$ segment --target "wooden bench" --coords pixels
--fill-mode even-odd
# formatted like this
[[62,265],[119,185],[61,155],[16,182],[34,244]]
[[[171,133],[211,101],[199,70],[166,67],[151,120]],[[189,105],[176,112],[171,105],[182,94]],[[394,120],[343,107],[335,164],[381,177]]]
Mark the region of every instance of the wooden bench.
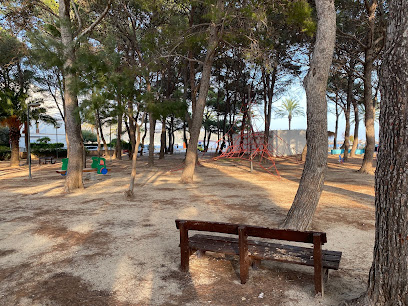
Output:
[[53,157],[39,157],[39,162],[40,166],[42,161],[43,164],[51,163],[49,164],[55,164],[56,161],[55,160]]
[[[322,245],[327,242],[326,234],[322,232],[288,230],[267,228],[255,226],[225,223],[188,220],[176,220],[176,226],[180,231],[181,266],[181,270],[187,272],[189,268],[189,257],[196,251],[203,253],[207,251],[239,256],[241,284],[245,284],[249,276],[249,265],[258,266],[262,260],[271,260],[310,266],[314,266],[314,274],[315,290],[316,294],[324,295],[323,281],[328,279],[328,269],[338,270],[342,252],[322,250]],[[248,236],[253,237],[308,243],[313,244],[313,248],[281,244],[257,240],[248,239]],[[238,235],[238,239],[232,236],[220,236],[196,234],[189,238],[188,230],[214,232],[233,235]]]

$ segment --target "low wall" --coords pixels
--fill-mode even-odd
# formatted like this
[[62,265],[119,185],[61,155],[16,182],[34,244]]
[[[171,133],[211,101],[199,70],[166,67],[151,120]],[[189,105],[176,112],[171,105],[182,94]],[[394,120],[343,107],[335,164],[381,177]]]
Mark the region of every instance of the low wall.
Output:
[[269,150],[276,156],[289,156],[294,155],[301,154],[306,144],[306,130],[273,130],[270,132],[269,143]]
[[[274,156],[291,156],[301,154],[306,144],[306,130],[271,130],[269,135],[268,148],[269,152]],[[241,135],[237,133],[234,137],[234,145],[233,150],[235,151],[244,150],[248,152],[263,144],[264,136],[264,132],[258,132],[253,135],[249,134],[252,139],[248,139],[248,135],[246,133],[243,135],[242,150],[239,146]]]

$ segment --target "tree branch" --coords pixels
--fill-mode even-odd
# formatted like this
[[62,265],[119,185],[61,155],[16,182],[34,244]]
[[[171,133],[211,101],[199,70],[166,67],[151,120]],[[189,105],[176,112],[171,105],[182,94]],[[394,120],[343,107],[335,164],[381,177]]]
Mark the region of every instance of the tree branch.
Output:
[[180,57],[189,61],[197,62],[198,64],[203,65],[203,62],[199,60],[192,58],[187,57],[180,54],[171,54],[169,55],[163,55],[159,56],[162,58],[179,57]]
[[44,10],[53,15],[54,17],[59,18],[58,14],[55,13],[47,6],[41,1],[38,0],[34,2],[38,5],[39,8]]
[[99,17],[87,28],[80,34],[77,37],[77,41],[84,36],[93,30],[102,20],[108,12],[111,6],[112,0],[109,0],[107,5],[106,7]]
[[76,36],[81,32],[82,28],[83,27],[81,18],[79,14],[78,9],[75,3],[73,2],[72,1],[73,10],[74,8],[75,15],[78,21],[78,28],[74,36]]
[[354,40],[362,47],[365,49],[367,48],[367,46],[361,42],[358,38],[353,35],[349,34],[344,32],[338,28],[337,29],[337,30],[342,36],[353,39]]

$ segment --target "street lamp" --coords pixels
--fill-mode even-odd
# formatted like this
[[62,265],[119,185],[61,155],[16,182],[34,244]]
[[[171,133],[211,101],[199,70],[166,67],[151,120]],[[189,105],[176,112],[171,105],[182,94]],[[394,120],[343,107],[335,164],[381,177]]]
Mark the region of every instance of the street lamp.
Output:
[[30,140],[30,107],[37,107],[41,105],[39,102],[34,102],[32,103],[28,103],[27,106],[27,136],[28,140],[27,151],[27,156],[29,168],[29,179],[32,179],[31,172],[31,159]]

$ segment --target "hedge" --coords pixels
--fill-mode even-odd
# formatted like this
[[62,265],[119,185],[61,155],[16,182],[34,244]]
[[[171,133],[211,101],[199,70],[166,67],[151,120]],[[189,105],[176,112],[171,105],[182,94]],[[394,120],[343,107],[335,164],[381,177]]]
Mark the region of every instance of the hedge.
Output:
[[56,157],[57,155],[57,148],[58,150],[58,157],[66,157],[67,155],[67,149],[63,149],[64,145],[63,143],[53,143],[49,144],[43,143],[32,143],[30,144],[31,148],[31,153],[39,157],[46,156],[52,156]]
[[11,156],[11,151],[9,146],[0,145],[0,160],[9,160]]

